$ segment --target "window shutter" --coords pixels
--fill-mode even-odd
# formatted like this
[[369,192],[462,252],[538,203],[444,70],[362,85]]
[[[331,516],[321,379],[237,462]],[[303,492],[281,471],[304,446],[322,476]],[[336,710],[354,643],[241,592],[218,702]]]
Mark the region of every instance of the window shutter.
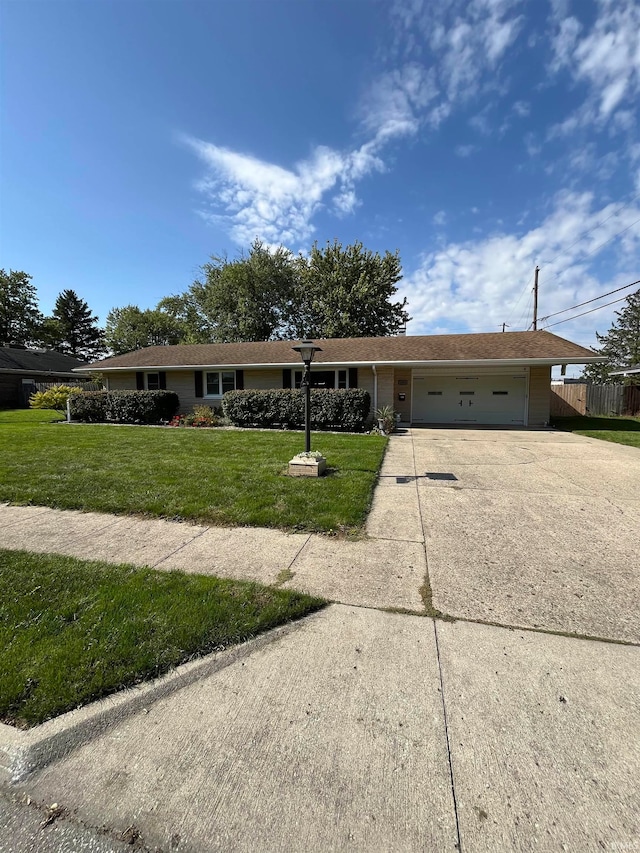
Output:
[[203,378],[202,371],[194,371],[195,385],[195,398],[203,398]]
[[159,388],[162,390],[166,390],[166,372],[160,370],[159,375]]
[[358,367],[353,367],[349,369],[349,388],[358,388]]
[[291,369],[282,369],[282,385],[283,389],[291,389],[292,385],[292,373]]
[[240,369],[235,371],[235,384],[236,390],[244,390],[244,371]]
[[141,372],[136,372],[136,389],[139,390],[144,390],[144,373],[140,371]]

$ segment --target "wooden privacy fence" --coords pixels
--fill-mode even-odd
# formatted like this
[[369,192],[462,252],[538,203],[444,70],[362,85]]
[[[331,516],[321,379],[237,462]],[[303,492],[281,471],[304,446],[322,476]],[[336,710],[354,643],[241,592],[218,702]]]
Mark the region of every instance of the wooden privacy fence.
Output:
[[635,415],[640,414],[640,385],[594,385],[585,383],[581,384],[551,385],[550,416],[565,417],[580,415],[606,416],[611,415]]

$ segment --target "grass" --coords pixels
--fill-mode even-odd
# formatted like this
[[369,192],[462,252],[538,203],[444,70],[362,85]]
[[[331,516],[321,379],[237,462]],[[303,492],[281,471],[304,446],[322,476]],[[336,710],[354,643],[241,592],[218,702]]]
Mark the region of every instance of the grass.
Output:
[[554,418],[552,424],[554,428],[585,436],[640,448],[640,417],[622,417],[612,416],[606,417],[576,416],[565,418]]
[[244,582],[174,572],[168,573],[59,556],[0,550],[0,720],[22,727],[32,726],[105,695],[167,672],[171,668],[195,657],[236,644],[283,623],[301,617],[322,607],[325,602],[296,592]]
[[22,410],[0,411],[0,457],[3,469],[0,478],[0,501],[121,514],[139,514],[199,521],[216,525],[250,525],[314,531],[358,531],[364,523],[387,440],[382,436],[313,433],[313,447],[326,454],[329,474],[319,479],[286,477],[288,460],[303,448],[303,434],[294,432],[206,430],[99,425],[71,425],[51,423],[60,417],[54,412]]

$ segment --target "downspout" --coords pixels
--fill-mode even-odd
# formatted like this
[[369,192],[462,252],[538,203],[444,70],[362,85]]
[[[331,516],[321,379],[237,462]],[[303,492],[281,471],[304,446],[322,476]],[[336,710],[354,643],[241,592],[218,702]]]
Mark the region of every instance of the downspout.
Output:
[[378,407],[377,401],[378,399],[378,389],[377,374],[376,365],[372,365],[372,368],[374,376],[374,397],[373,404],[374,415],[376,411],[377,413]]

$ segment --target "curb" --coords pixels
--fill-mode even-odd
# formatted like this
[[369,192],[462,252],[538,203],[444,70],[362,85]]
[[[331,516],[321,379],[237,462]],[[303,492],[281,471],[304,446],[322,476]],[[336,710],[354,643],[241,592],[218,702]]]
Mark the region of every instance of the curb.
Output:
[[26,731],[0,723],[0,782],[20,783],[31,773],[44,767],[101,734],[110,727],[149,705],[193,683],[199,679],[215,673],[299,629],[306,620],[301,619],[274,629],[232,648],[180,665],[169,673],[150,682],[124,690],[64,714]]

